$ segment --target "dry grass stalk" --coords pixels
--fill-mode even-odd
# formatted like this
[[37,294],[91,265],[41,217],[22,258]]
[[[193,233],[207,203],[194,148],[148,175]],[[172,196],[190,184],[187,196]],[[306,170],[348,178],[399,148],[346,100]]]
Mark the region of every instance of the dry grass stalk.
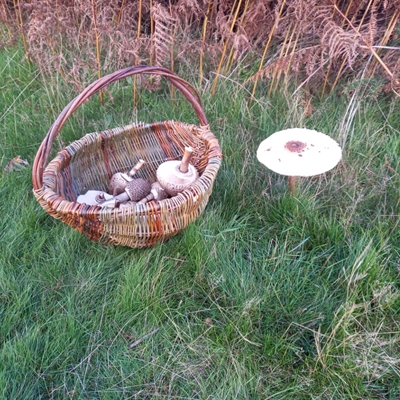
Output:
[[122,17],[123,9],[124,11],[125,1],[127,0],[122,0],[120,8],[118,14],[116,22],[117,27],[119,25]]
[[258,71],[258,73],[254,75],[254,83],[252,93],[252,97],[253,99],[256,90],[258,79],[262,76],[263,72],[263,67],[265,58],[269,48],[273,36],[282,14],[286,1],[287,0],[284,0],[281,5],[281,7],[277,16],[275,20],[275,22],[268,36],[268,39],[263,52],[259,66]]
[[10,22],[10,18],[8,15],[8,10],[5,3],[5,0],[2,0],[2,4],[0,17],[0,21],[6,26],[8,39],[7,42],[10,43],[12,42],[13,34],[12,35],[12,30],[9,20]]
[[199,82],[200,86],[201,86],[203,78],[203,62],[205,45],[207,29],[207,25],[209,20],[209,16],[211,11],[213,0],[208,0],[207,5],[207,10],[204,19],[202,28],[201,45],[200,51],[199,54]]
[[[24,51],[25,49],[25,54],[28,54],[28,47],[24,31],[24,23],[22,13],[21,4],[20,0],[17,0],[17,3],[13,0],[14,7],[16,18],[18,24],[21,37],[23,43]],[[28,56],[27,59],[29,63],[29,56]]]
[[[101,65],[100,46],[99,37],[97,24],[97,20],[95,2],[96,1],[92,0],[93,25],[95,37],[96,51],[97,67],[98,77],[100,80],[101,76]],[[100,104],[103,105],[103,93],[101,89],[99,93],[100,99]]]
[[[224,44],[222,52],[219,63],[217,69],[216,74],[211,90],[211,94],[214,94],[218,81],[219,76],[223,65],[223,63],[225,56],[231,37],[237,18],[242,2],[242,0],[238,0],[238,3],[230,26],[229,34]],[[232,11],[232,13],[234,8],[233,6]]]
[[[174,72],[175,67],[174,64],[174,44],[175,30],[175,26],[173,23],[171,28],[172,30],[171,39],[172,37],[171,43],[169,47],[170,57],[170,70]],[[170,1],[169,6],[169,11],[171,19],[173,20],[173,16],[172,5]],[[172,86],[170,86],[171,99],[173,100],[175,96],[174,93],[174,87]]]
[[[137,40],[140,41],[141,32],[142,14],[142,0],[139,0],[138,14],[137,31]],[[137,75],[133,75],[133,108],[136,109],[137,107]],[[136,57],[135,60],[135,65],[138,65],[138,61]]]
[[[249,50],[249,46],[247,46],[248,40],[243,33],[239,33],[234,35],[233,44],[230,50],[230,55],[229,53],[228,59],[224,68],[224,73],[228,73],[232,68],[233,64],[239,57],[242,52],[245,52],[241,48]],[[242,30],[243,21],[246,16],[247,11],[249,6],[249,0],[246,0],[244,7],[243,12],[241,16],[238,20],[238,30]],[[243,46],[242,43],[246,43]]]

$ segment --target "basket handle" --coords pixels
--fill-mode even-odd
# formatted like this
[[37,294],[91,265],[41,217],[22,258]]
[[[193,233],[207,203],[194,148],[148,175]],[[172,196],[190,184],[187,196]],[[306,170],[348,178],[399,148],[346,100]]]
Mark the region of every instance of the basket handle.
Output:
[[138,74],[149,74],[163,76],[184,95],[187,100],[193,107],[199,119],[201,126],[207,126],[208,124],[203,108],[200,97],[196,90],[191,84],[179,77],[173,72],[166,68],[158,66],[139,65],[118,70],[95,81],[86,88],[65,107],[51,127],[40,146],[38,150],[33,164],[32,175],[32,179],[34,190],[39,190],[43,185],[43,172],[48,161],[52,145],[54,140],[69,117],[76,109],[90,97],[101,90],[108,85],[114,82],[127,77]]

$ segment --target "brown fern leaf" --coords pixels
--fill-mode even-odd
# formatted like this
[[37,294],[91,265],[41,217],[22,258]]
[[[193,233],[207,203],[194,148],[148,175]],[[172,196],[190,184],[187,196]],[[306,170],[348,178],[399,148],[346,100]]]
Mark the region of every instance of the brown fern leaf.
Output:
[[154,33],[152,38],[151,56],[155,64],[160,66],[165,65],[167,66],[168,60],[170,60],[171,54],[171,49],[173,44],[174,36],[173,32],[176,21],[165,7],[159,3],[155,3],[151,9],[151,13],[154,23]]
[[331,60],[338,59],[344,59],[348,67],[352,68],[354,62],[358,55],[358,50],[360,46],[360,36],[352,32],[348,32],[331,20],[326,20],[321,39],[321,43]]
[[331,7],[322,6],[318,8],[316,14],[317,32],[321,32],[319,39],[324,51],[323,52],[328,56],[330,60],[344,60],[348,68],[352,68],[353,65],[359,53],[360,46],[360,42],[362,43],[361,35],[356,31],[347,29],[343,27],[343,21],[337,18]]
[[196,23],[198,24],[205,15],[206,4],[205,0],[179,0],[174,7],[174,15],[180,16],[180,19],[184,21],[185,27],[191,26],[193,30],[194,27],[193,24]]
[[250,2],[249,6],[241,24],[242,28],[253,47],[256,47],[263,43],[267,37],[275,21],[275,13],[270,0],[264,0],[262,1],[258,1]]
[[236,33],[233,37],[232,46],[235,51],[234,56],[234,60],[237,61],[244,55],[248,53],[250,51],[252,47],[250,42],[247,36],[243,33]]
[[221,43],[229,36],[230,29],[229,18],[229,13],[225,12],[224,8],[220,7],[217,12],[215,17],[213,29],[213,38],[214,42]]
[[288,73],[290,70],[299,73],[303,71],[306,66],[307,75],[311,75],[318,67],[320,63],[316,61],[320,59],[321,51],[321,45],[316,45],[305,48],[300,48],[295,52],[284,57],[277,56],[274,60],[269,62],[267,66],[261,69],[250,77],[246,82],[256,82],[257,80],[265,78],[270,79],[272,75],[278,72]]
[[377,14],[377,9],[376,5],[372,5],[370,11],[369,20],[367,24],[362,29],[363,32],[360,33],[364,36],[363,37],[364,43],[368,46],[373,46],[375,43],[378,31]]

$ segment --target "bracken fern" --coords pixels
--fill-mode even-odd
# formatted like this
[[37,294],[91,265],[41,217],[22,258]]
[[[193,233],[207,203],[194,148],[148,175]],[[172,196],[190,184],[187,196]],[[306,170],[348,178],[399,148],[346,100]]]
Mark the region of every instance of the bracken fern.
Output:
[[[34,61],[45,74],[54,71],[62,73],[66,81],[75,85],[78,90],[98,73],[100,60],[102,72],[107,72],[129,65],[144,63],[157,64],[172,68],[180,63],[194,65],[198,63],[202,84],[214,79],[214,90],[220,76],[230,74],[244,58],[250,67],[247,75],[255,82],[261,78],[272,79],[274,91],[282,80],[297,77],[299,83],[318,85],[322,92],[336,85],[339,78],[362,71],[372,54],[373,60],[368,69],[368,75],[379,74],[385,77],[383,88],[396,90],[400,87],[398,53],[398,22],[400,18],[400,1],[330,0],[317,1],[291,0],[262,0],[255,2],[247,0],[141,0],[94,0],[90,2],[82,0],[26,0],[10,1],[2,0],[0,10],[0,20],[4,27],[0,39],[2,46],[10,43],[17,34],[25,44],[26,55]],[[96,11],[96,22],[93,17],[93,7]],[[258,64],[258,72],[253,70]]]

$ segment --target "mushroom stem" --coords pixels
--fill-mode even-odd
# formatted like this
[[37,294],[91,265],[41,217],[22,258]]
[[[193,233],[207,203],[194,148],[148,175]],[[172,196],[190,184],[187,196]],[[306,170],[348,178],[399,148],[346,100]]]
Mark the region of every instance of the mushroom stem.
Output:
[[145,163],[146,162],[142,159],[139,159],[139,160],[135,166],[129,171],[129,176],[133,177],[136,173]]
[[297,177],[295,176],[289,176],[288,180],[289,186],[289,191],[292,196],[295,194],[296,190],[296,183]]
[[186,146],[185,149],[184,153],[179,169],[182,173],[187,173],[189,169],[189,165],[191,158],[193,154],[193,150],[190,146]]

